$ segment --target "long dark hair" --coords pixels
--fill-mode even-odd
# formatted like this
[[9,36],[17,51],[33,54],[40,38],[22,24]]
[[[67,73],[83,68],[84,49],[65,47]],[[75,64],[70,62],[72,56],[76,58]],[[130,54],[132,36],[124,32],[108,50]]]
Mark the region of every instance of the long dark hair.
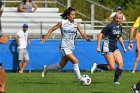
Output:
[[1,0],[0,1],[0,10],[3,4]]
[[[26,4],[26,0],[22,0],[23,3]],[[32,0],[29,0],[29,2],[32,2]]]
[[70,7],[69,8],[65,10],[63,14],[59,15],[64,19],[67,19],[67,15],[68,17],[72,11],[74,11],[76,10]]

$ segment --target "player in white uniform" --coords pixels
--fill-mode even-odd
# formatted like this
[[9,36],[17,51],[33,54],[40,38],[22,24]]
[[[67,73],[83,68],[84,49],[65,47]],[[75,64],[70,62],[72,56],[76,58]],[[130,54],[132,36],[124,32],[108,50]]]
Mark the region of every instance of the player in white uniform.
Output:
[[52,70],[60,69],[64,68],[64,67],[67,63],[69,59],[73,64],[75,73],[78,80],[81,78],[80,69],[79,71],[78,61],[76,57],[74,56],[73,52],[72,52],[75,47],[74,42],[75,42],[75,38],[77,34],[77,29],[82,36],[84,38],[88,41],[90,41],[90,40],[83,32],[79,24],[74,21],[75,15],[75,10],[73,8],[69,7],[68,9],[64,11],[64,13],[60,15],[63,19],[62,22],[56,23],[58,24],[54,26],[54,27],[49,30],[46,36],[41,42],[42,43],[43,43],[48,40],[48,38],[52,32],[59,28],[61,29],[61,38],[62,38],[61,40],[60,49],[62,53],[62,57],[60,63],[58,64],[56,64],[49,66],[44,65],[44,71],[42,73],[42,77],[45,77],[46,72]]

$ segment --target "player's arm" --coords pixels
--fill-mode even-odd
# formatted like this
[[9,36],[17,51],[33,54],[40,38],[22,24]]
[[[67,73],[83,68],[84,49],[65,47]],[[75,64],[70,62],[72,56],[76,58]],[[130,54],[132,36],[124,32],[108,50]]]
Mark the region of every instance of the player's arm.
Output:
[[135,27],[131,27],[129,34],[129,42],[133,42],[132,41],[133,34],[136,29]]
[[140,40],[136,39],[136,46],[139,50],[140,48],[140,43],[139,45]]
[[2,35],[0,38],[0,43],[3,44],[7,43],[8,41],[8,36],[6,35]]
[[140,27],[140,17],[138,17],[133,25],[130,30],[129,35],[129,42],[128,47],[131,51],[133,47],[132,40],[133,34],[135,30],[139,27]]
[[120,43],[123,48],[124,52],[126,53],[127,52],[124,44],[122,36],[121,38],[120,36],[119,41]]
[[132,41],[133,34],[136,29],[135,27],[131,27],[131,28],[129,32],[129,38],[128,49],[132,50],[133,46]]
[[78,23],[77,28],[82,37],[86,39],[87,41],[91,41],[87,36],[82,30],[82,28],[81,27]]
[[96,51],[99,52],[100,52],[100,43],[103,36],[103,33],[100,32],[97,36],[97,46]]
[[51,34],[51,33],[60,27],[61,27],[62,23],[60,22],[58,23],[48,31],[47,36],[46,34],[45,38],[40,42],[43,43],[48,40],[48,38]]
[[19,38],[17,34],[15,36],[16,43],[17,41],[18,47],[20,45],[19,42]]

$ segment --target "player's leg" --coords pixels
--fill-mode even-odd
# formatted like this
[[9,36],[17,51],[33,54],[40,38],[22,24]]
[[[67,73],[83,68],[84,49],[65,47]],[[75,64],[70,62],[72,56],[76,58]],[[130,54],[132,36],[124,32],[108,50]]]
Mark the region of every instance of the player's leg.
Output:
[[93,72],[97,69],[95,68],[99,68],[103,70],[114,70],[115,66],[115,62],[114,57],[112,53],[108,54],[105,54],[103,55],[105,58],[108,64],[98,64],[94,63],[91,69],[91,73],[93,74]]
[[114,82],[118,82],[119,78],[121,75],[123,71],[122,69],[123,67],[123,63],[122,56],[119,50],[118,50],[113,53],[115,60],[116,64],[117,62],[118,67],[116,69],[114,77]]
[[140,60],[140,50],[137,50],[136,53],[136,58],[134,63],[134,67],[133,68],[132,73],[135,73],[136,68],[139,60]]
[[6,81],[6,74],[4,68],[3,70],[3,66],[0,70],[0,93],[5,93],[5,89]]
[[75,74],[78,80],[82,77],[81,76],[80,72],[77,58],[73,55],[73,53],[67,55],[66,56],[68,59],[69,60],[73,63]]
[[113,54],[114,53],[109,53],[111,54],[104,54],[104,56],[108,64],[104,64],[104,66],[101,65],[100,67],[100,65],[96,67],[103,69],[104,70],[114,70],[115,68],[115,60]]
[[65,67],[64,66],[67,64],[68,61],[66,57],[64,56],[62,56],[61,59],[60,63],[58,64],[51,65],[47,67],[47,69],[48,71],[60,69]]
[[42,73],[42,77],[45,77],[47,71],[57,70],[61,69],[67,64],[68,60],[66,57],[67,56],[63,56],[63,54],[61,60],[59,64],[54,64],[49,66],[45,65],[44,64],[44,69]]

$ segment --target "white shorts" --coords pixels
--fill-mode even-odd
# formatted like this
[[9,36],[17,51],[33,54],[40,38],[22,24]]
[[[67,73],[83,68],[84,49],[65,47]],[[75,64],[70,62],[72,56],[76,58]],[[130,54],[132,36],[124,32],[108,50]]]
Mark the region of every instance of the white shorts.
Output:
[[72,50],[70,49],[60,49],[61,52],[63,56],[67,55],[72,53]]
[[28,49],[23,49],[25,48],[21,49],[18,49],[18,60],[29,60],[29,56],[27,50]]

